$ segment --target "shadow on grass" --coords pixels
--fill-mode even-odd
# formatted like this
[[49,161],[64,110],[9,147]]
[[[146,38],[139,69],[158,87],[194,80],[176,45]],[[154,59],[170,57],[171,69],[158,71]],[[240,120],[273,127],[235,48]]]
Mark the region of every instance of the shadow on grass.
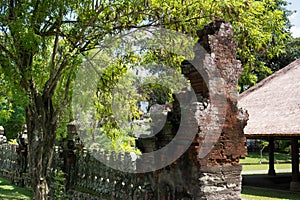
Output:
[[300,193],[297,193],[289,191],[274,189],[264,188],[245,186],[243,186],[242,189],[242,198],[245,199],[249,200],[254,199],[266,200],[280,199],[299,200],[300,194]]
[[266,174],[244,175],[242,177],[242,184],[243,186],[247,186],[261,188],[269,188],[275,190],[281,190],[289,192],[290,185],[291,179],[291,173],[281,173],[274,176],[270,176]]
[[11,184],[8,180],[1,178],[0,179],[0,199],[11,200],[28,200],[32,199],[32,193],[29,189],[18,187],[14,185]]

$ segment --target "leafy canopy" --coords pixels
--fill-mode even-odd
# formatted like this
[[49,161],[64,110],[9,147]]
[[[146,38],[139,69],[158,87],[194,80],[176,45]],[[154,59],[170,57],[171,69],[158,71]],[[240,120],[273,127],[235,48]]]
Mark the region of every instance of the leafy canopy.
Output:
[[[258,1],[252,0],[208,0],[204,1],[194,0],[185,1],[171,0],[166,1],[156,0],[135,0],[131,1],[123,0],[114,1],[76,0],[60,0],[52,1],[26,0],[21,2],[12,0],[5,0],[0,2],[0,50],[1,70],[4,74],[4,78],[24,95],[26,104],[31,104],[35,96],[51,99],[53,104],[53,122],[62,121],[62,113],[68,106],[73,92],[72,83],[76,75],[76,71],[81,64],[86,52],[100,46],[105,38],[124,32],[133,28],[137,28],[153,26],[160,26],[188,34],[196,38],[196,31],[202,28],[206,24],[215,19],[222,18],[228,21],[233,25],[235,32],[235,38],[238,42],[239,47],[237,53],[244,66],[243,76],[239,79],[242,90],[254,84],[258,80],[272,72],[270,68],[265,65],[265,61],[260,59],[262,57],[270,59],[284,51],[284,43],[289,36],[285,12],[278,6],[281,2],[270,0],[262,0]],[[112,72],[119,68],[110,67]]]

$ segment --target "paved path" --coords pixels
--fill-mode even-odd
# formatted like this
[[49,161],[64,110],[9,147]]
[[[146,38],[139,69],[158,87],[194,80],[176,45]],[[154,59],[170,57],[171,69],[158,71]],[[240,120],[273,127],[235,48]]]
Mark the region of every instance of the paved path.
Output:
[[[242,171],[242,175],[253,174],[268,174],[268,170],[252,170],[248,171]],[[291,173],[292,171],[292,169],[278,169],[274,171],[277,173]]]

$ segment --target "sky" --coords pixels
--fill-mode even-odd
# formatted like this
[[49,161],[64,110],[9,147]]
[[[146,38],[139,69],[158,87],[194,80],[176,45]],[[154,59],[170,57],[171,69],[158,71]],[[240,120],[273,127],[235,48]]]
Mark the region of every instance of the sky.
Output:
[[287,6],[287,8],[290,10],[294,10],[298,11],[291,16],[289,18],[292,24],[294,25],[291,29],[291,30],[293,37],[300,37],[300,1],[298,0],[286,0],[292,4]]

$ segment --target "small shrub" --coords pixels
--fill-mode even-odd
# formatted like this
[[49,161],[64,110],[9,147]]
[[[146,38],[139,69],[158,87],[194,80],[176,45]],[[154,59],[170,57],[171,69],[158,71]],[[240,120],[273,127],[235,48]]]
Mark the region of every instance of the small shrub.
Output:
[[65,173],[61,170],[57,170],[54,174],[54,199],[56,200],[60,200],[67,199],[67,196],[65,190],[65,185],[64,185],[66,180],[65,175]]

